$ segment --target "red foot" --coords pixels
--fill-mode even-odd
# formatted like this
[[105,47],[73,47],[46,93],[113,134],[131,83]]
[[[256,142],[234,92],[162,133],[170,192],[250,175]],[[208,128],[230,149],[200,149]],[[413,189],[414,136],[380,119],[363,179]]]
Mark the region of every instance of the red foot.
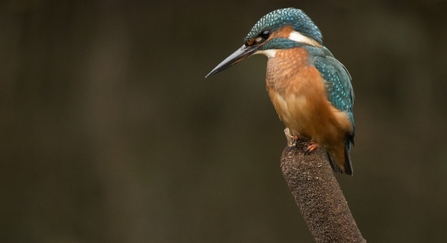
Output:
[[307,149],[305,151],[306,154],[308,154],[315,150],[315,149],[320,148],[320,145],[316,144],[318,143],[311,142]]

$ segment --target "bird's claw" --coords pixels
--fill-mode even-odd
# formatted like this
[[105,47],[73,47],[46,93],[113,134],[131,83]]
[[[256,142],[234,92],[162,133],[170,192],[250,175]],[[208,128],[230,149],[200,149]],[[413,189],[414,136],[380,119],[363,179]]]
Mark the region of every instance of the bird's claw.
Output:
[[320,147],[317,143],[313,142],[311,142],[309,146],[307,148],[304,153],[308,155],[309,154],[313,151],[318,148],[320,148]]

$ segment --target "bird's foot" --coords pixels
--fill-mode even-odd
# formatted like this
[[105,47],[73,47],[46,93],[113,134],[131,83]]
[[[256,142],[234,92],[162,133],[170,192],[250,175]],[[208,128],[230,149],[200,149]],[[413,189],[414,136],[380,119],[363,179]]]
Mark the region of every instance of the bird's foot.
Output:
[[286,137],[287,141],[289,147],[293,147],[296,146],[297,141],[300,139],[298,135],[292,135],[290,132],[289,128],[285,128],[284,132]]
[[309,154],[313,151],[318,148],[320,148],[320,144],[319,146],[318,144],[314,142],[310,142],[310,144],[305,151],[305,154]]

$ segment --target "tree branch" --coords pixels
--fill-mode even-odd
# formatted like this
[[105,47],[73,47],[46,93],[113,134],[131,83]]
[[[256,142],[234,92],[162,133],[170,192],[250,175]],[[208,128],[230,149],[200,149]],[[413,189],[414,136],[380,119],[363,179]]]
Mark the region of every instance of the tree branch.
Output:
[[319,148],[309,154],[305,154],[305,150],[309,144],[309,141],[299,140],[296,146],[292,147],[288,146],[284,149],[281,159],[281,167],[284,177],[309,228],[317,243],[336,242],[341,242],[345,243],[354,242],[367,242],[362,236],[349,209],[347,202],[331,169],[324,150]]

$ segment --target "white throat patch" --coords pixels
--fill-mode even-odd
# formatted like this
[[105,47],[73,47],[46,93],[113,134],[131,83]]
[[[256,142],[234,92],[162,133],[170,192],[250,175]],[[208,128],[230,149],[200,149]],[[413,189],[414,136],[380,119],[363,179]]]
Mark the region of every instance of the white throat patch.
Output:
[[262,54],[268,57],[269,58],[275,57],[276,53],[277,50],[273,49],[269,50],[263,50],[255,52],[254,54]]

